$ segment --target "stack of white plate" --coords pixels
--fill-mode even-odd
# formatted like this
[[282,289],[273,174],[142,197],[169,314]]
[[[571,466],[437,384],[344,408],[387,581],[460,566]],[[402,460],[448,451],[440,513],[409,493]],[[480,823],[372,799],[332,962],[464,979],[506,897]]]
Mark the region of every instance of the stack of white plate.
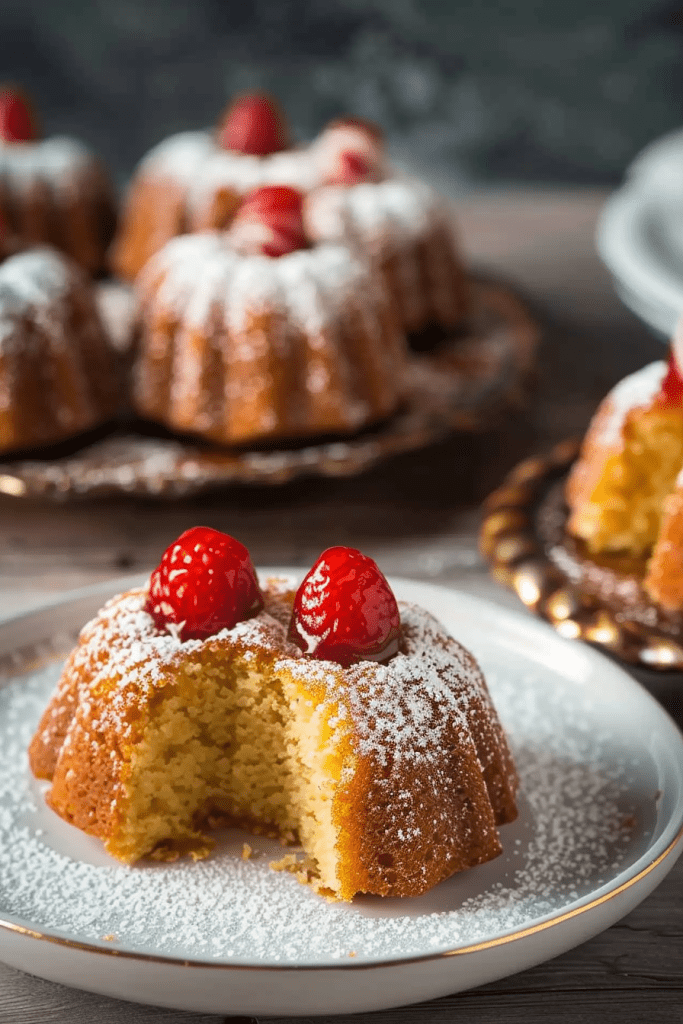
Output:
[[608,201],[603,210],[598,226],[596,242],[599,253],[612,275],[617,290],[624,303],[659,335],[668,338],[683,310],[683,130],[667,135],[648,146],[636,159],[628,170],[625,183]]

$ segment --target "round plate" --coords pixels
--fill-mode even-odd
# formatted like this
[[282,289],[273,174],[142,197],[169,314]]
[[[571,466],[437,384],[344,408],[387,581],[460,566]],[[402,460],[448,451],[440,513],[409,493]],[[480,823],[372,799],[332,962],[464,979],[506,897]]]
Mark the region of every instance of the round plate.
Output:
[[[358,898],[349,904],[328,903],[287,874],[271,871],[269,842],[230,829],[220,833],[215,854],[201,863],[119,865],[104,854],[100,844],[57,818],[45,805],[43,788],[29,776],[25,750],[60,670],[60,656],[79,627],[123,583],[119,580],[0,626],[0,848],[0,960],[48,979],[116,997],[206,1013],[305,1015],[368,1011],[426,999],[488,982],[549,959],[608,927],[647,895],[673,865],[683,843],[683,737],[656,702],[622,670],[591,648],[568,643],[543,624],[474,597],[425,584],[393,579],[396,595],[429,608],[480,660],[511,744],[520,777],[519,818],[500,830],[505,853],[491,863],[463,872],[416,899]],[[240,855],[247,839],[257,854],[246,860]]]
[[613,276],[617,290],[625,303],[663,339],[669,338],[683,309],[683,257],[679,236],[683,237],[683,187],[677,195],[651,188],[649,182],[636,179],[613,194],[603,208],[596,235],[596,244],[600,255]]
[[683,136],[683,132],[677,131],[658,139],[643,150],[628,169],[626,183],[612,195],[603,208],[596,235],[597,250],[613,276],[616,289],[625,304],[663,339],[668,340],[683,309]]
[[[467,329],[445,341],[434,354],[413,355],[408,374],[409,392],[402,411],[377,427],[349,437],[317,440],[293,447],[261,448],[253,451],[231,450],[192,439],[154,432],[147,424],[128,425],[57,449],[46,456],[0,461],[0,492],[18,497],[60,499],[121,493],[173,499],[231,483],[281,484],[303,475],[330,477],[355,475],[392,456],[427,446],[454,431],[476,432],[493,427],[500,416],[521,402],[528,381],[539,337],[538,325],[525,305],[508,287],[480,280],[473,282],[474,309]],[[116,300],[110,318],[116,316]]]
[[519,464],[487,499],[480,534],[480,548],[497,580],[514,590],[528,608],[549,622],[564,637],[589,641],[627,662],[651,670],[683,670],[683,639],[680,616],[657,614],[655,609],[642,607],[646,601],[639,582],[643,566],[631,565],[621,558],[606,559],[597,571],[569,539],[564,545],[564,527],[567,511],[558,491],[579,451],[580,441],[569,441],[556,446],[549,455],[530,458]]

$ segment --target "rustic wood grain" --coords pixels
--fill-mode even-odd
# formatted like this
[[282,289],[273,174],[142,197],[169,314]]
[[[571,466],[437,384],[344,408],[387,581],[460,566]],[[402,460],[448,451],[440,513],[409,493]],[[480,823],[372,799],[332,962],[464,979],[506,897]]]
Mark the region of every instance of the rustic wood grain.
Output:
[[[184,529],[199,522],[232,532],[248,545],[258,565],[309,565],[330,542],[353,544],[379,560],[386,573],[448,583],[517,608],[516,597],[498,588],[489,578],[476,550],[477,505],[522,455],[583,431],[596,402],[618,378],[662,354],[662,346],[619,302],[592,246],[596,220],[605,195],[596,191],[528,192],[476,196],[460,204],[462,235],[470,264],[515,282],[541,315],[546,327],[534,405],[500,430],[479,438],[454,437],[422,453],[402,456],[355,480],[306,481],[281,488],[234,489],[201,498],[171,503],[123,500],[52,506],[0,498],[0,616],[29,607],[63,590],[150,568],[169,541]],[[676,1024],[683,1021],[683,858],[657,890],[629,916],[603,934],[555,960],[486,987],[417,1006],[368,1015],[374,1024],[426,1024],[457,1019],[473,1024],[533,1024],[552,1020],[556,1024]],[[0,1024],[219,1024],[227,1019],[144,1007],[70,990],[0,965]],[[681,725],[683,682],[647,681]],[[329,1018],[343,1024],[360,1021],[356,1016]]]

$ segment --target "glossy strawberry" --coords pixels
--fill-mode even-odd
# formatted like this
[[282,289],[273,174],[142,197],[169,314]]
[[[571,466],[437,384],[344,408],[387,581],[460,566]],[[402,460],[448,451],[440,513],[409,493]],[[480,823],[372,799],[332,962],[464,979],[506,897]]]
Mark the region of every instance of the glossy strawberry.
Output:
[[665,403],[671,405],[679,405],[683,404],[683,379],[673,349],[669,355],[667,371],[660,390],[660,400]]
[[0,138],[6,142],[20,142],[33,141],[38,137],[34,118],[29,105],[23,96],[19,91],[6,87],[0,87]]
[[335,661],[345,667],[363,660],[385,661],[398,652],[400,636],[400,617],[395,597],[388,583],[374,561],[353,548],[335,546],[323,552],[305,578],[296,592],[288,637],[307,654],[323,660]]
[[258,93],[251,93],[237,98],[229,108],[218,130],[217,137],[218,145],[224,149],[252,155],[263,156],[283,150],[288,146],[288,135],[282,114],[272,99],[266,95]]
[[228,535],[207,527],[195,527],[186,531],[166,549],[159,565],[152,574],[145,610],[151,615],[158,628],[178,627],[181,640],[203,639],[257,614],[263,608],[263,598],[248,551],[241,543]]
[[302,217],[302,196],[298,191],[287,186],[264,186],[253,191],[247,195],[238,210],[230,228],[230,242],[242,254],[261,254],[273,257],[278,257],[307,246]]

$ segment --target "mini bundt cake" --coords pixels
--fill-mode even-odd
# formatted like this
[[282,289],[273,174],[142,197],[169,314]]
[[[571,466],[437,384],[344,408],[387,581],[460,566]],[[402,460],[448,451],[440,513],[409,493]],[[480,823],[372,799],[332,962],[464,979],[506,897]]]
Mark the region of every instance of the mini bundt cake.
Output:
[[134,369],[134,404],[140,415],[182,432],[194,433],[227,445],[354,432],[395,412],[405,389],[405,338],[397,324],[381,280],[364,259],[339,242],[307,247],[301,221],[301,196],[291,188],[265,187],[246,198],[229,231],[190,234],[172,240],[150,260],[137,282],[139,301],[138,353]]
[[287,148],[287,131],[279,111],[268,97],[250,94],[236,100],[224,115],[215,131],[184,132],[166,139],[147,154],[136,171],[128,193],[111,258],[114,271],[126,280],[133,280],[149,258],[172,238],[185,232],[222,228],[229,225],[243,196],[259,186],[269,184],[288,185],[304,191],[316,184],[315,167],[307,149]]
[[92,286],[80,268],[61,253],[47,248],[34,248],[10,256],[0,266],[0,452],[55,443],[101,425],[115,413],[118,400],[116,376],[114,363],[96,307]]
[[112,237],[115,223],[115,200],[112,186],[102,165],[80,141],[65,137],[39,138],[33,117],[21,94],[11,88],[0,89],[0,213],[8,226],[26,245],[50,245],[64,252],[91,274],[97,274],[105,269],[107,250]]
[[569,508],[568,531],[582,541],[590,554],[614,553],[649,559],[643,585],[651,599],[669,610],[683,609],[683,577],[677,536],[681,533],[679,479],[683,465],[683,384],[678,361],[683,353],[683,334],[679,326],[668,365],[663,360],[649,365],[621,381],[602,402],[587,432],[580,455],[567,482],[566,497]]
[[347,900],[362,892],[393,896],[416,896],[454,873],[495,857],[502,851],[497,826],[516,818],[516,775],[507,743],[476,661],[425,611],[409,603],[399,605],[373,561],[348,548],[325,551],[295,595],[286,580],[267,580],[261,591],[245,548],[225,535],[200,527],[188,531],[168,549],[147,590],[135,590],[115,598],[84,628],[32,742],[29,761],[36,776],[53,780],[47,801],[64,819],[102,840],[109,853],[129,864],[145,856],[167,861],[183,854],[205,857],[213,845],[203,829],[216,818],[301,842],[305,856],[299,877],[331,897]]
[[397,310],[403,327],[410,332],[417,332],[431,326],[449,329],[461,324],[470,306],[468,283],[461,259],[452,214],[445,200],[424,182],[411,178],[390,177],[382,181],[320,187],[307,196],[304,207],[304,218],[308,234],[315,241],[342,241],[356,246],[376,261],[386,279],[391,299]]

